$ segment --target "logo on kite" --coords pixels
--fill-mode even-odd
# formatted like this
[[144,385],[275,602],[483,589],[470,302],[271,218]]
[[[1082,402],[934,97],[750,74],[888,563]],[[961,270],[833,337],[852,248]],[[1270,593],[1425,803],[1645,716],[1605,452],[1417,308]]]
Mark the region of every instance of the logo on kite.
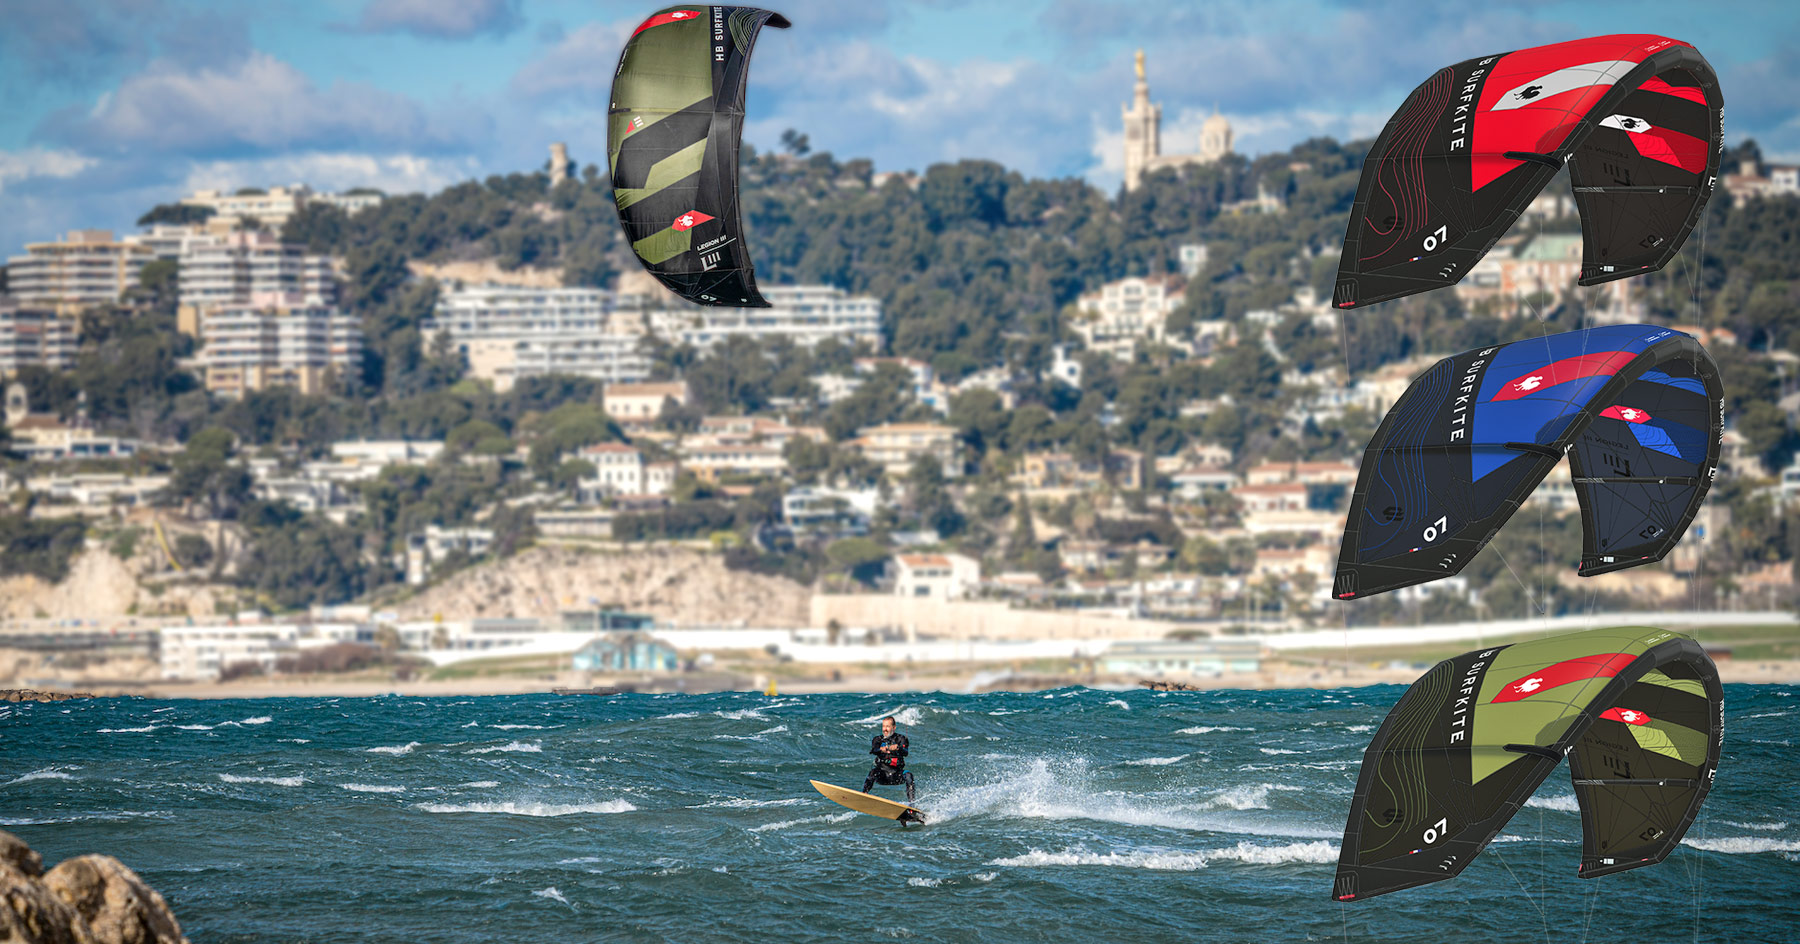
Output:
[[1646,724],[1651,720],[1649,716],[1640,710],[1628,708],[1613,707],[1600,714],[1601,719],[1616,721],[1636,726],[1641,726]]
[[1534,390],[1541,385],[1544,378],[1539,375],[1531,375],[1517,381],[1513,384],[1513,388],[1518,391],[1526,392]]
[[1530,85],[1518,91],[1517,96],[1523,100],[1528,100],[1536,98],[1542,92],[1542,87],[1538,85]]
[[713,216],[694,210],[683,214],[675,219],[671,225],[674,230],[682,232],[687,231],[700,224],[714,219]]
[[1624,421],[1636,424],[1646,423],[1652,418],[1647,412],[1639,408],[1614,404],[1600,412],[1600,416]]
[[1544,679],[1537,677],[1530,677],[1515,684],[1514,688],[1517,693],[1530,693],[1535,691],[1542,686]]

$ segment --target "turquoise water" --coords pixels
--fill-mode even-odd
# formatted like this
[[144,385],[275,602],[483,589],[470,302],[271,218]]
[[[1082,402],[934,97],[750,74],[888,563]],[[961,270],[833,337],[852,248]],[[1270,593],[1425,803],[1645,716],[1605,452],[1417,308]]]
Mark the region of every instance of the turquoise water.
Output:
[[[238,700],[213,702],[118,700],[0,706],[0,823],[54,861],[93,850],[120,856],[166,896],[195,944],[260,941],[1060,941],[1792,941],[1800,937],[1800,801],[1794,797],[1794,688],[1728,685],[1725,753],[1717,784],[1686,844],[1662,865],[1597,880],[1576,879],[1581,825],[1562,770],[1459,879],[1351,905],[1329,899],[1338,845],[1362,750],[1401,686],[1337,691],[1169,693],[1068,690],[1038,694],[764,697],[752,695]],[[869,734],[892,711],[910,736],[928,826],[915,829],[847,812],[811,791],[809,777],[860,787]]]

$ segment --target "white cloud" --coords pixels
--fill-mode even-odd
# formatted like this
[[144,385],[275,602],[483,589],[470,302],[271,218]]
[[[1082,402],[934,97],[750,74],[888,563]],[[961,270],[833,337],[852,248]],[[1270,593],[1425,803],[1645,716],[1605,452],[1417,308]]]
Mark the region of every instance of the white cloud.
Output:
[[0,151],[0,192],[4,192],[8,182],[29,180],[35,178],[65,178],[75,176],[95,164],[95,159],[70,150],[53,150],[41,148],[30,148],[20,151]]
[[229,66],[185,69],[163,59],[123,81],[117,90],[103,95],[84,115],[70,110],[51,117],[40,130],[47,136],[84,150],[154,150],[198,156],[254,150],[328,149],[355,146],[386,148],[444,145],[461,136],[405,96],[361,84],[340,82],[321,89],[295,67],[260,50]]
[[610,90],[612,78],[625,42],[630,36],[634,25],[623,22],[591,22],[567,33],[520,70],[513,78],[511,84],[514,90],[527,96],[540,97],[574,93],[594,93],[603,96],[599,104],[604,107],[604,97]]
[[379,156],[359,153],[320,153],[235,160],[222,160],[193,164],[182,185],[184,193],[200,189],[230,190],[250,186],[263,187],[303,182],[318,190],[339,191],[357,187],[372,187],[392,194],[433,192],[478,175],[481,169],[475,158],[432,158],[409,154]]

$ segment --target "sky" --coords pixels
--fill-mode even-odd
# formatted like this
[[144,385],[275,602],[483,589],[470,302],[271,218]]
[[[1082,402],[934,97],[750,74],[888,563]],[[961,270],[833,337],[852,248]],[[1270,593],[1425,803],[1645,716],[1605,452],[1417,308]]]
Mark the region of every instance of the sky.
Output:
[[[1123,164],[1119,109],[1131,97],[1133,51],[1145,50],[1152,98],[1163,106],[1165,152],[1197,151],[1199,124],[1215,105],[1232,120],[1240,153],[1268,153],[1320,134],[1346,140],[1374,134],[1411,89],[1444,64],[1528,46],[1614,32],[1660,33],[1697,45],[1721,75],[1729,142],[1753,136],[1772,158],[1800,158],[1800,2],[1530,1],[1520,2],[1265,0],[1256,3],[1090,0],[784,0],[770,5],[794,22],[791,30],[764,30],[753,60],[745,137],[759,148],[773,147],[788,127],[842,159],[870,158],[878,170],[922,169],[933,163],[970,157],[994,160],[1032,176],[1082,177],[1109,190],[1118,186]],[[578,163],[598,163],[604,154],[606,95],[622,42],[655,4],[595,0],[0,0],[0,256],[76,227],[130,231],[141,212],[198,189],[307,183],[323,191],[370,185],[392,192],[429,192],[466,179],[543,167],[551,141],[566,141]]]

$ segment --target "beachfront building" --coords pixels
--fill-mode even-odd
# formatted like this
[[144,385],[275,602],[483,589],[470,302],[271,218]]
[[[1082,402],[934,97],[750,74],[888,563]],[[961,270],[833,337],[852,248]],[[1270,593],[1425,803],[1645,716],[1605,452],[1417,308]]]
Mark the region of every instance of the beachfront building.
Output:
[[1104,284],[1099,291],[1080,295],[1077,301],[1077,311],[1071,325],[1088,350],[1106,354],[1120,360],[1131,360],[1141,347],[1171,343],[1164,329],[1168,315],[1181,305],[1185,296],[1178,280],[1172,277],[1147,278],[1130,277]]
[[650,360],[641,350],[643,335],[615,317],[612,295],[593,288],[549,288],[493,285],[473,286],[453,285],[442,292],[434,314],[420,329],[431,339],[443,338],[463,359],[470,376],[490,382],[496,391],[508,391],[519,378],[555,374],[587,377],[610,383],[638,381],[649,377]]
[[306,252],[303,245],[284,243],[273,234],[251,231],[188,238],[179,257],[179,291],[178,328],[185,333],[199,334],[202,321],[211,313],[224,308],[318,308],[332,306],[338,303],[338,286],[331,257]]
[[1193,641],[1154,641],[1120,642],[1110,644],[1098,660],[1097,670],[1105,674],[1133,678],[1163,679],[1172,676],[1215,677],[1228,673],[1255,673],[1261,671],[1262,646],[1254,641],[1220,640],[1197,640]]
[[981,582],[980,563],[972,558],[957,554],[945,553],[927,554],[900,554],[890,559],[890,573],[894,587],[894,596],[947,601],[962,599]]
[[644,632],[610,632],[602,635],[575,652],[571,660],[572,668],[577,671],[594,672],[672,672],[679,668],[679,655],[674,647]]
[[75,361],[78,338],[78,319],[58,317],[54,309],[46,307],[26,307],[0,296],[0,375],[11,374],[23,367],[33,366],[58,371],[72,367]]
[[825,340],[835,340],[849,346],[864,344],[875,350],[882,349],[881,302],[872,296],[850,295],[842,289],[826,285],[762,286],[761,290],[770,308],[672,307],[666,294],[620,296],[620,308],[637,312],[642,328],[677,344],[689,344],[703,351],[736,336],[759,341],[785,339],[808,349]]
[[331,378],[354,375],[361,365],[363,342],[360,320],[332,306],[262,307],[251,305],[227,305],[208,310],[200,322],[200,361],[209,390],[226,397],[242,397],[245,393],[277,387],[291,387],[306,395],[323,392],[330,386]]
[[892,476],[904,476],[920,458],[931,457],[938,461],[946,478],[959,478],[963,470],[957,428],[929,423],[891,423],[861,429],[850,445],[871,461],[882,466]]
[[632,382],[607,384],[603,391],[604,409],[609,417],[626,428],[644,428],[654,425],[667,406],[687,407],[694,401],[689,386],[685,381],[666,382]]
[[64,316],[72,316],[89,307],[119,302],[122,293],[138,284],[142,267],[154,257],[147,248],[117,239],[110,230],[78,230],[69,232],[63,240],[27,244],[25,254],[9,258],[7,266],[7,292],[20,304],[36,307],[47,307]]
[[268,623],[246,621],[227,625],[183,626],[163,627],[158,631],[161,673],[163,679],[170,681],[209,682],[218,680],[223,672],[236,666],[254,667],[254,671],[266,674],[273,671],[280,659],[302,650],[344,643],[373,643],[374,626],[364,623]]

